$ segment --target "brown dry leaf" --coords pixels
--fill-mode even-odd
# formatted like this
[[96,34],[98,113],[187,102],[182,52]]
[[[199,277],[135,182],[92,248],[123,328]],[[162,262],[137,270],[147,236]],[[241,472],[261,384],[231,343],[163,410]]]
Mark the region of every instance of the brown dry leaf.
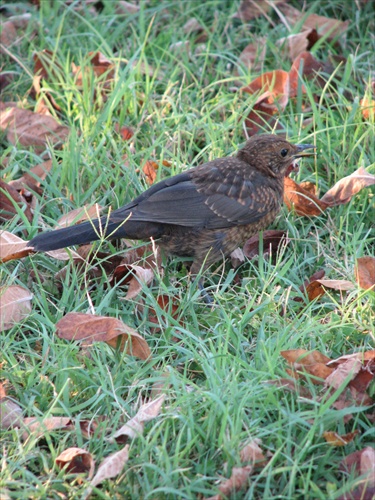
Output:
[[93,205],[86,205],[82,207],[75,209],[69,212],[58,219],[57,224],[58,227],[63,228],[69,226],[73,224],[78,224],[83,221],[95,219],[99,217],[100,213],[104,208],[97,203]]
[[343,363],[337,366],[332,372],[325,380],[325,387],[332,387],[337,390],[346,382],[353,380],[360,371],[362,367],[362,361],[357,357],[351,357]]
[[119,444],[123,444],[127,442],[128,438],[133,439],[142,434],[144,429],[144,423],[153,419],[158,416],[165,399],[165,395],[163,394],[148,403],[142,405],[135,416],[131,419],[119,429],[115,433],[111,439],[116,441]]
[[101,483],[105,480],[116,476],[121,473],[125,465],[128,461],[129,457],[129,445],[126,445],[123,449],[106,457],[99,467],[96,474],[91,481],[88,489],[84,493],[81,500],[86,500],[91,494],[93,488]]
[[332,446],[336,447],[340,447],[345,446],[352,441],[359,433],[358,429],[354,431],[343,435],[339,435],[335,432],[331,431],[324,431],[323,435],[327,443]]
[[295,349],[297,350],[281,351],[280,354],[292,365],[293,369],[290,374],[295,378],[299,378],[299,377],[295,370],[312,375],[311,383],[319,384],[329,376],[334,370],[326,365],[330,358],[329,358],[318,351],[307,351],[303,349]]
[[252,95],[257,94],[257,98],[248,116],[245,120],[245,124],[249,135],[253,135],[257,133],[260,128],[271,119],[273,115],[277,114],[285,108],[288,102],[290,90],[289,73],[282,70],[275,70],[262,74],[241,90]]
[[250,69],[254,72],[260,70],[264,61],[266,55],[267,49],[266,41],[267,41],[265,37],[261,37],[255,42],[249,43],[243,50],[240,54],[239,59],[244,66]]
[[95,463],[93,458],[91,454],[87,451],[81,448],[73,447],[64,450],[55,460],[56,465],[61,469],[65,467],[68,472],[73,474],[80,473],[88,473],[88,477],[90,480],[93,475],[95,467]]
[[235,492],[237,492],[244,488],[248,482],[249,477],[253,471],[253,466],[249,465],[242,467],[233,467],[231,477],[223,481],[223,483],[219,487],[220,494],[204,499],[207,500],[222,500],[223,495],[229,497]]
[[[96,77],[100,77],[105,74],[105,84],[113,80],[115,72],[114,65],[111,61],[104,56],[101,52],[88,52],[89,62],[87,66],[84,67],[84,72],[87,73],[92,70]],[[72,61],[72,72],[76,79],[76,84],[81,87],[83,83],[83,75],[81,66],[76,66]]]
[[[354,468],[359,475],[367,475],[368,479],[368,485],[374,487],[375,485],[375,449],[368,445],[367,447],[353,453],[344,458],[340,465],[340,470],[350,473]],[[358,498],[364,499],[368,497],[360,496]]]
[[147,244],[143,244],[134,248],[134,244],[129,240],[124,240],[128,248],[125,255],[122,259],[119,265],[123,264],[128,265],[135,264],[158,272],[159,274],[162,273],[162,258],[160,248],[153,242]]
[[240,454],[240,458],[242,463],[248,462],[252,465],[263,465],[266,459],[259,445],[262,444],[262,440],[258,438],[254,438],[251,442],[247,444],[241,449]]
[[271,2],[267,0],[241,0],[240,6],[237,11],[232,17],[241,19],[243,21],[249,21],[262,15],[266,15],[269,11],[272,6],[286,0],[274,0]]
[[155,181],[157,176],[157,172],[156,172],[159,167],[158,163],[154,161],[150,160],[147,160],[142,168],[143,171],[146,177],[146,180],[149,185],[152,185]]
[[[175,300],[167,295],[158,295],[157,302],[162,311],[167,311],[168,316],[170,315],[176,320],[178,316],[178,306]],[[156,310],[150,306],[148,320],[159,327],[155,327],[155,331],[160,331],[160,322],[158,318]]]
[[[9,382],[8,380],[4,380],[0,382],[0,399],[2,399],[8,396],[7,392],[7,388],[9,384]],[[0,363],[0,368],[1,368],[3,363]],[[0,422],[1,424],[1,420],[0,418]]]
[[296,349],[294,350],[281,351],[280,354],[290,363],[294,363],[298,362],[300,364],[305,366],[312,365],[317,363],[321,363],[325,364],[332,360],[318,351],[308,351],[304,349]]
[[70,132],[67,126],[58,124],[56,120],[50,116],[40,115],[31,111],[17,107],[16,103],[0,103],[0,129],[7,132],[7,140],[14,145],[19,144],[24,147],[33,147],[36,152],[40,153],[44,151],[50,142],[55,148],[60,147],[64,144]]
[[286,37],[282,38],[277,41],[277,45],[283,48],[283,46],[287,49],[288,57],[293,61],[301,54],[306,51],[308,51],[313,47],[320,37],[315,29],[308,29],[299,33],[290,35]]
[[12,219],[17,213],[16,205],[18,205],[25,215],[27,219],[31,222],[33,217],[32,211],[30,206],[26,199],[22,195],[22,191],[20,192],[13,186],[6,183],[0,179],[0,221],[6,221]]
[[129,2],[124,0],[118,0],[116,3],[116,13],[120,15],[125,13],[132,14],[138,13],[140,6]]
[[310,192],[302,187],[292,179],[289,177],[284,178],[284,201],[289,210],[294,209],[298,216],[320,216],[329,205],[329,204],[319,199]]
[[332,367],[335,368],[341,364],[345,363],[348,359],[350,359],[354,358],[358,359],[365,365],[370,361],[375,361],[375,350],[369,350],[371,351],[359,352],[342,356],[334,360],[329,361],[327,364]]
[[[11,46],[17,42],[20,36],[24,36],[24,33],[28,25],[31,18],[31,14],[27,13],[24,14],[10,17],[7,21],[1,23],[0,45],[2,45],[7,48],[11,47]],[[7,52],[0,46],[0,53],[7,54]],[[20,34],[16,31],[20,29]]]
[[8,287],[6,286],[0,286],[0,330],[7,330],[13,327],[14,325],[19,323],[31,313],[31,301],[34,295],[29,290],[17,285],[12,285]]
[[29,434],[33,434],[36,437],[41,437],[50,432],[58,429],[67,430],[69,425],[72,423],[71,419],[67,417],[48,417],[43,420],[39,420],[34,417],[28,417],[23,419],[23,426],[26,428],[22,436],[25,441],[28,438]]
[[[309,301],[312,301],[322,296],[326,293],[326,288],[328,288],[339,291],[347,291],[355,289],[354,283],[346,280],[332,280],[320,279],[320,276],[324,277],[324,271],[322,270],[315,273],[300,289],[303,293],[305,290]],[[299,301],[301,299],[297,297],[295,300]]]
[[152,270],[148,268],[144,268],[139,266],[132,265],[132,277],[129,283],[129,287],[125,298],[128,300],[135,298],[142,290],[143,285],[147,285],[151,283],[154,277],[154,274]]
[[[263,255],[276,255],[280,247],[288,244],[289,240],[285,231],[277,230],[264,230],[263,233]],[[259,255],[259,248],[260,236],[261,235],[257,234],[246,241],[243,248],[243,253],[247,258],[252,259]]]
[[[341,35],[345,34],[349,25],[349,21],[344,22],[336,19],[329,18],[315,14],[309,14],[303,21],[303,25],[302,29],[315,29],[320,36],[327,36],[328,40],[331,40]],[[285,17],[291,28],[305,17],[305,14],[289,4],[285,2],[280,5],[279,9]]]
[[362,167],[361,167],[350,175],[341,179],[322,197],[321,201],[328,204],[330,206],[336,206],[342,204],[348,203],[354,195],[364,188],[375,184],[375,175],[369,173]]
[[28,242],[23,240],[17,236],[10,233],[6,231],[0,231],[0,262],[6,262],[11,260],[23,258],[34,251],[27,247]]
[[[290,96],[294,97],[298,95],[298,87],[301,85],[300,80],[300,76],[308,80],[313,80],[316,85],[323,87],[326,83],[326,79],[320,75],[322,71],[329,74],[333,72],[333,67],[328,64],[324,64],[316,59],[310,52],[304,51],[295,59],[289,72],[290,82]],[[306,88],[302,85],[300,90],[304,93],[306,92]]]
[[357,259],[355,270],[355,277],[357,282],[360,287],[367,290],[370,289],[374,289],[375,285],[375,257],[368,256],[364,256]]
[[[316,284],[316,280],[323,278],[325,274],[325,270],[317,270],[311,277],[304,281],[303,285],[300,286],[299,289],[302,293],[306,293],[309,301],[311,301],[325,293],[323,288],[320,283]],[[302,297],[297,297],[293,300],[298,301],[303,301]]]
[[110,281],[111,285],[115,284],[121,280],[123,285],[129,285],[129,287],[126,295],[126,299],[130,300],[136,297],[142,290],[143,286],[151,283],[153,279],[154,275],[153,270],[149,267],[144,267],[137,265],[120,263],[116,268]]
[[5,429],[17,427],[21,426],[23,420],[22,415],[22,410],[20,406],[13,400],[6,396],[0,397],[0,429]]
[[125,346],[127,353],[145,360],[152,356],[146,341],[133,329],[118,319],[112,317],[98,316],[88,314],[72,312],[64,316],[56,325],[56,332],[59,337],[64,339],[73,341],[84,340],[86,345],[94,342],[103,341],[116,348],[119,343],[119,350],[124,350]]
[[34,66],[34,75],[35,75],[47,80],[51,75],[54,79],[58,79],[58,75],[63,69],[56,61],[56,54],[51,51],[47,49],[42,50],[33,54]]
[[48,160],[33,167],[27,172],[26,171],[20,179],[24,183],[30,188],[35,190],[35,188],[40,186],[41,182],[45,179],[52,168],[53,164],[52,160]]

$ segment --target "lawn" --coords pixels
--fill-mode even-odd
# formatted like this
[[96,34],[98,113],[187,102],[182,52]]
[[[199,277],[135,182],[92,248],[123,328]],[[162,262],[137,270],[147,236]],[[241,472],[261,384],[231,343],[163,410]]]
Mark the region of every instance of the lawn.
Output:
[[[374,81],[375,19],[372,1],[328,0],[324,2],[290,0],[288,5],[304,13],[298,20],[279,3],[255,2],[266,12],[238,15],[239,0],[183,1],[53,1],[5,3],[2,9],[2,116],[11,102],[28,112],[21,128],[18,118],[1,128],[1,180],[8,185],[29,173],[29,185],[13,184],[20,198],[1,184],[1,229],[26,241],[52,227],[69,212],[98,204],[105,209],[117,209],[157,181],[216,158],[234,154],[250,133],[278,133],[294,143],[311,143],[316,145],[316,157],[302,160],[292,180],[306,188],[300,202],[315,188],[315,204],[337,183],[363,166],[371,181],[347,199],[303,215],[295,204],[285,205],[269,229],[283,231],[285,244],[270,248],[263,235],[242,260],[228,259],[210,268],[204,281],[214,306],[206,305],[184,259],[166,259],[155,265],[155,254],[141,242],[100,242],[86,250],[83,262],[68,253],[65,260],[41,253],[23,254],[0,264],[0,294],[15,285],[32,295],[28,314],[4,326],[1,336],[1,368],[0,401],[2,413],[0,499],[66,499],[89,497],[91,459],[95,460],[95,472],[108,456],[107,478],[93,487],[90,498],[101,499],[342,499],[373,498],[375,485],[370,476],[375,469],[374,394],[375,291],[358,278],[358,259],[369,257],[368,278],[374,280],[374,182],[375,166]],[[70,313],[84,313],[118,320],[125,326],[121,341],[85,343],[69,339],[61,321]],[[282,38],[303,33],[301,43],[319,64],[318,78],[305,59],[293,95],[290,72],[297,55]],[[265,110],[258,96],[266,90],[264,79],[256,93],[242,90],[262,74],[276,70],[269,83],[271,113],[258,122],[253,109]],[[337,382],[343,360],[327,366],[327,361],[356,353],[358,364]],[[42,140],[36,121],[48,116],[61,126]],[[321,18],[312,27],[305,24],[310,13],[344,22],[328,30]],[[73,446],[81,450],[73,460],[64,462],[59,455]],[[41,164],[48,170],[44,176],[32,169]],[[240,54],[250,44],[251,60]],[[354,452],[353,467],[342,464]],[[136,274],[129,286],[129,264]],[[133,418],[124,432],[114,433]],[[128,254],[127,266],[117,267]],[[315,281],[323,276],[330,284]]]

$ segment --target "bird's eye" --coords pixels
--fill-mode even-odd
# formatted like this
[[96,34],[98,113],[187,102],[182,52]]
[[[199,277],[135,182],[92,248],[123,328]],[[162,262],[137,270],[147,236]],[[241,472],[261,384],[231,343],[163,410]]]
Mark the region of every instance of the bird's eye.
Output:
[[282,149],[280,153],[282,157],[286,157],[288,153],[288,150],[286,149]]

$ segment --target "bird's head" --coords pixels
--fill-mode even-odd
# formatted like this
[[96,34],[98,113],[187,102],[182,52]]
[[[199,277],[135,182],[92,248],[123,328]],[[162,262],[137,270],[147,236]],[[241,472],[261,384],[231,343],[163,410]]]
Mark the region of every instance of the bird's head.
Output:
[[276,135],[268,134],[256,136],[251,137],[237,153],[237,157],[257,169],[268,174],[272,177],[283,177],[292,170],[296,160],[302,157],[309,156],[314,156],[315,152],[307,152],[306,149],[314,149],[316,146],[309,144],[292,144]]

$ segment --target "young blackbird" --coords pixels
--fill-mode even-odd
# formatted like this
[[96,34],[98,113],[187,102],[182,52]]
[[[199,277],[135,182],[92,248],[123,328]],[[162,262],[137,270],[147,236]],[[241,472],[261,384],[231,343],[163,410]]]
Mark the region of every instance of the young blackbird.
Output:
[[31,240],[28,246],[37,251],[48,251],[102,239],[124,238],[146,240],[153,237],[168,254],[193,258],[191,273],[196,274],[230,253],[252,236],[272,223],[279,211],[283,200],[284,177],[297,158],[315,154],[304,151],[315,147],[311,145],[294,145],[274,135],[267,134],[250,138],[234,157],[224,157],[208,162],[156,183],[131,202],[103,217],[66,228],[40,234]]

